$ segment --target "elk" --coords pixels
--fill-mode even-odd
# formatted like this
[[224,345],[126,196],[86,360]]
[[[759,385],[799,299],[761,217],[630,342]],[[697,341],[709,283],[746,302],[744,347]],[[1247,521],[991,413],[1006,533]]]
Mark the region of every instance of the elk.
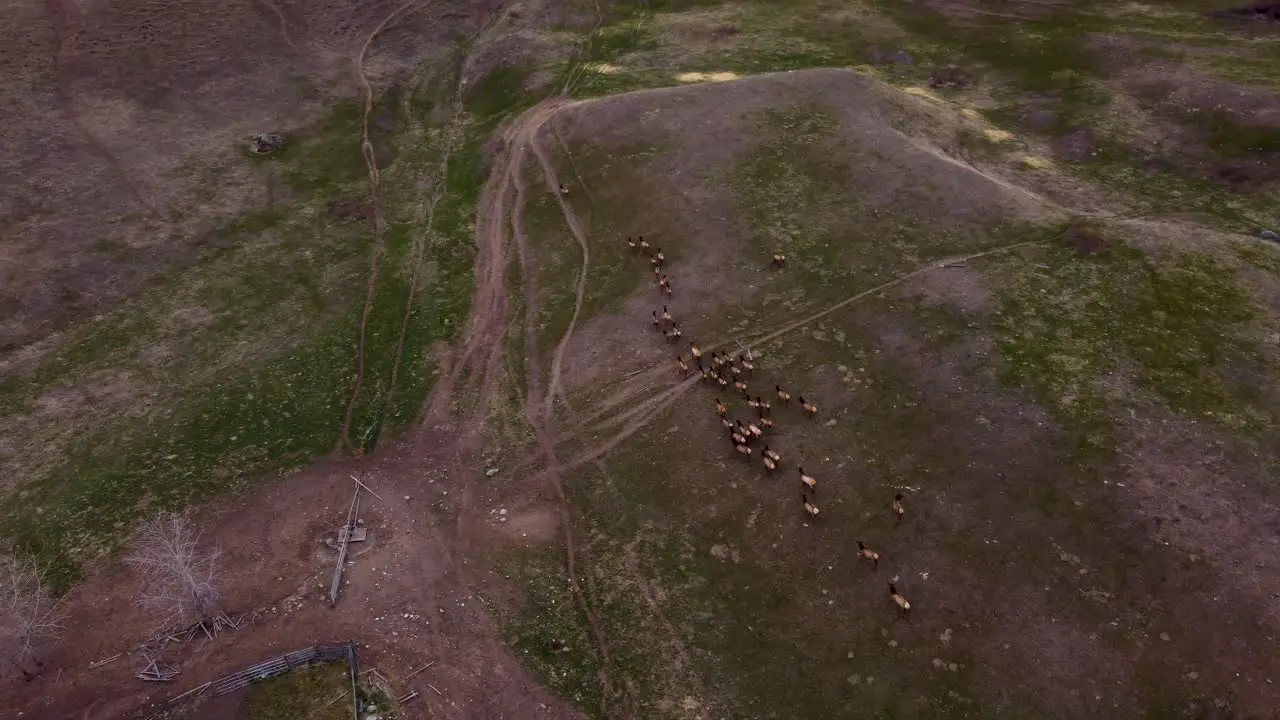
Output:
[[820,511],[817,506],[810,502],[808,496],[803,493],[801,494],[804,511],[811,517],[817,517]]
[[817,406],[815,404],[805,401],[801,395],[798,399],[805,413],[811,418],[817,414],[818,410]]
[[791,399],[791,394],[788,392],[782,389],[780,385],[776,385],[776,393],[780,403],[785,404],[789,403]]
[[893,510],[898,520],[901,521],[905,513],[905,508],[903,502],[903,494],[899,492],[895,496],[892,505]]
[[780,267],[784,266],[786,261],[785,255],[778,253],[773,255],[772,260],[773,265]]
[[911,605],[901,593],[899,593],[894,583],[890,582],[888,586],[890,598],[901,611],[906,612],[910,610]]
[[817,482],[815,478],[806,474],[801,466],[797,468],[801,483],[816,494],[816,486]]
[[863,558],[872,562],[873,568],[877,568],[879,559],[880,557],[878,553],[866,547],[862,541],[857,541],[860,556]]

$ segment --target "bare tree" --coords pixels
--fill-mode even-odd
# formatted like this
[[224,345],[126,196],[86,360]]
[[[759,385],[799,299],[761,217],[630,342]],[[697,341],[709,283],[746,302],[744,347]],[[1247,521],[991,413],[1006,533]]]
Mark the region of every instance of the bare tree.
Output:
[[44,668],[37,651],[44,642],[62,637],[64,614],[60,601],[53,600],[48,590],[44,570],[31,561],[20,559],[8,553],[0,556],[0,652],[30,680]]
[[140,528],[138,545],[128,560],[142,575],[146,586],[136,603],[153,614],[157,630],[167,630],[186,622],[198,622],[207,632],[220,594],[217,578],[217,560],[220,555],[219,548],[198,549],[200,534],[185,514],[171,512],[159,514]]

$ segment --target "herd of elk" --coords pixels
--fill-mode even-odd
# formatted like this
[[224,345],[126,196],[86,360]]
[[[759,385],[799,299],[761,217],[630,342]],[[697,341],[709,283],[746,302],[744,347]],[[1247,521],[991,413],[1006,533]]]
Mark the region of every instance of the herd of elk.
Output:
[[[746,349],[736,356],[712,349],[708,362],[704,362],[705,353],[695,341],[688,344],[691,363],[680,353],[675,358],[682,378],[696,370],[705,382],[727,389],[730,385],[746,399],[746,404],[757,416],[750,422],[729,418],[729,406],[719,396],[714,399],[716,413],[738,455],[749,461],[755,453],[753,444],[764,439],[776,426],[771,414],[772,405],[759,395],[752,396],[747,380],[753,376],[755,368],[751,351]],[[634,239],[628,236],[626,242],[629,249],[642,252],[647,256],[660,291],[669,298],[673,294],[670,282],[666,274],[666,257],[661,248],[651,249],[651,244],[640,235]],[[810,519],[816,519],[821,511],[815,503],[817,479],[797,466],[803,510]],[[674,343],[680,340],[682,332],[668,305],[663,305],[661,311],[652,311],[652,324],[668,342]],[[760,450],[760,459],[766,471],[772,474],[782,466],[783,457],[766,443]],[[889,582],[889,593],[894,605],[904,613],[912,606],[897,589],[895,583]],[[857,541],[859,556],[870,562],[873,569],[878,568],[880,554]],[[819,411],[817,405],[800,396],[796,396],[800,409],[807,418],[814,419]],[[896,493],[891,508],[899,522],[904,518],[905,510],[902,493]],[[775,393],[779,406],[789,406],[793,396],[779,384],[775,384]],[[785,266],[786,260],[783,254],[774,254],[772,264],[779,269]]]

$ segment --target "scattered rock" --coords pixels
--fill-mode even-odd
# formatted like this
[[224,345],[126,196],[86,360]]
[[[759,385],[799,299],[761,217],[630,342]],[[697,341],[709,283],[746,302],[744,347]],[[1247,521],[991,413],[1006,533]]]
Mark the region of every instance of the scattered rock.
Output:
[[504,516],[508,514],[508,512],[506,508],[501,508],[499,511],[499,515]]
[[273,133],[262,133],[254,135],[251,139],[249,147],[250,151],[259,154],[268,154],[280,148],[284,142],[283,136]]
[[930,86],[935,88],[956,89],[968,87],[972,84],[972,77],[956,65],[948,65],[933,70],[930,74]]
[[950,641],[952,637],[953,632],[951,628],[946,628],[940,636],[941,642],[946,643]]

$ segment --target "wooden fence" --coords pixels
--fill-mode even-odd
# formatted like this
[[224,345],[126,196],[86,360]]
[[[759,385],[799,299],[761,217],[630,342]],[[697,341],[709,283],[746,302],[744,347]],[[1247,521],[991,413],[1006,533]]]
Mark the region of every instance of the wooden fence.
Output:
[[211,697],[223,695],[243,689],[251,684],[313,664],[327,664],[345,661],[349,665],[353,719],[358,717],[358,702],[356,690],[358,663],[355,647],[351,642],[342,645],[316,646],[278,656],[192,689],[163,703],[160,708],[144,716],[144,720],[152,720],[181,705],[201,697]]

